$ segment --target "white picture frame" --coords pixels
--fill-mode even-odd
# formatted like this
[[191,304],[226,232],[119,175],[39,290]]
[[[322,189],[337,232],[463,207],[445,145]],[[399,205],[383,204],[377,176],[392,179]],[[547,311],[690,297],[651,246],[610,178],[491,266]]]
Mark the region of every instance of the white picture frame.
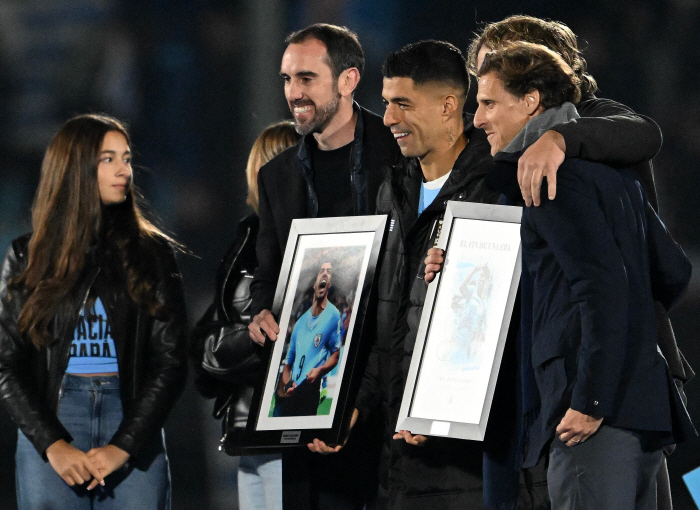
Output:
[[519,285],[521,270],[520,224],[523,208],[517,207],[449,201],[436,245],[445,251],[445,261],[441,270],[429,284],[397,423],[396,430],[407,430],[414,434],[448,437],[483,441],[505,343],[511,320],[519,321],[519,317],[511,317]]

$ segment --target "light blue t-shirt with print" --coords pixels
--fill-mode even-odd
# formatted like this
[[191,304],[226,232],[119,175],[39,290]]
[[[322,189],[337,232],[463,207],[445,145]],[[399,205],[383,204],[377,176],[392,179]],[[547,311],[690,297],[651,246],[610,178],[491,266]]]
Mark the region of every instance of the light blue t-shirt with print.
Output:
[[111,327],[102,301],[98,298],[94,305],[94,315],[85,309],[81,311],[72,342],[69,361],[66,373],[73,374],[90,374],[118,372],[117,354],[111,332]]
[[435,180],[428,182],[422,182],[420,192],[419,215],[431,204],[438,195],[442,187],[449,177],[451,171],[443,176]]

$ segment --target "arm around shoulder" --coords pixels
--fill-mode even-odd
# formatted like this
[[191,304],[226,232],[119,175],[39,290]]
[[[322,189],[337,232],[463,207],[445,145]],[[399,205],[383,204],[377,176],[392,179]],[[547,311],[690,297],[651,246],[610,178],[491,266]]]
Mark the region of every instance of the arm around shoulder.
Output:
[[608,99],[592,98],[579,102],[577,108],[581,117],[551,128],[564,136],[567,158],[579,158],[599,162],[618,167],[627,167],[651,160],[660,150],[662,143],[662,136],[660,128],[651,118],[636,113],[629,107]]

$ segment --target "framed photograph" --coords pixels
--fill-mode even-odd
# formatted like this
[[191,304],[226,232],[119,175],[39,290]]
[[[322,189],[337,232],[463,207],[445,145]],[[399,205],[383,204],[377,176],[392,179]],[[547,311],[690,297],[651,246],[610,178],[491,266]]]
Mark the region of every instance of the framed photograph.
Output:
[[248,424],[248,447],[271,447],[305,445],[316,437],[330,444],[337,444],[345,438],[354,406],[354,401],[370,346],[361,342],[364,317],[374,280],[375,270],[385,231],[387,216],[367,216],[293,220],[272,309],[281,330],[276,342],[266,342],[270,361],[262,386],[255,391]]
[[400,410],[396,430],[408,430],[415,434],[450,437],[474,440],[483,440],[521,272],[520,207],[502,206],[450,201],[435,245],[446,252],[442,270],[429,285]]

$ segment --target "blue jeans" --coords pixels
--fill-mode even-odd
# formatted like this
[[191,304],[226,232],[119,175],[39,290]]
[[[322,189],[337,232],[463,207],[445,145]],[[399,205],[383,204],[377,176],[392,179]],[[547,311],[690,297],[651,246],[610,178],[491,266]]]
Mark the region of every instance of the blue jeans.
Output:
[[269,454],[267,455],[241,456],[238,471],[238,484],[239,504],[240,510],[282,510],[282,461],[281,454]]
[[[170,510],[170,472],[164,442],[160,445],[162,449],[146,471],[131,467],[124,467],[105,477],[105,487],[99,486],[87,492],[86,485],[70,487],[61,479],[48,462],[44,461],[23,433],[19,430],[16,455],[16,485],[19,510],[53,510],[116,510],[121,509]],[[59,401],[58,418],[74,439],[72,445],[85,452],[92,448],[107,445],[123,419],[118,376],[95,376],[89,377],[65,375]]]

